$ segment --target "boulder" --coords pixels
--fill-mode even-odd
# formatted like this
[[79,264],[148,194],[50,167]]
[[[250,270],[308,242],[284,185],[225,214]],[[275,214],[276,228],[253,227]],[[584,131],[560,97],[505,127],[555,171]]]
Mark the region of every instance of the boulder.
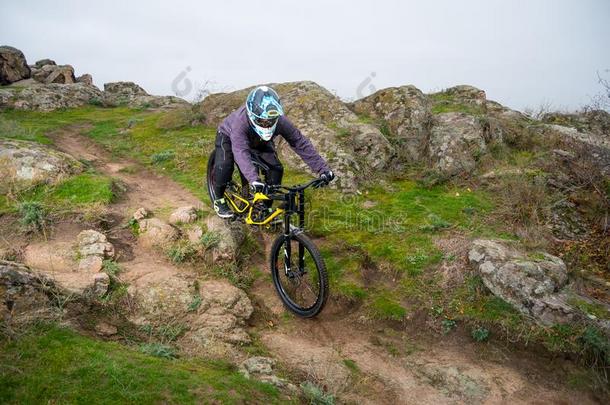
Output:
[[57,84],[73,84],[76,80],[74,74],[74,70],[72,66],[68,65],[63,65],[59,66],[55,66],[48,75],[45,79],[45,83],[50,84],[54,83]]
[[194,222],[198,217],[198,212],[195,206],[185,206],[184,207],[180,207],[173,212],[172,213],[169,218],[169,223],[175,225],[184,223],[185,224]]
[[146,218],[138,221],[139,227],[139,243],[145,247],[165,247],[179,237],[179,231],[171,225],[157,218]]
[[72,84],[36,84],[21,88],[13,88],[9,87],[0,89],[0,110],[10,108],[12,109],[23,110],[50,111],[65,108],[75,108],[90,104],[94,102],[102,102],[103,94],[99,89],[93,86],[82,83],[76,83]]
[[[74,251],[73,243],[51,240],[46,242],[32,243],[26,247],[23,255],[25,264],[53,280],[55,284],[67,293],[76,296],[101,297],[107,292],[110,281],[108,275],[99,271],[101,267],[101,259],[98,261],[92,260],[87,264],[88,268],[77,259],[79,254]],[[97,256],[90,256],[96,259]]]
[[203,234],[203,230],[201,226],[195,225],[187,230],[186,233],[188,240],[192,243],[199,243]]
[[[287,117],[310,139],[318,151],[338,174],[338,185],[347,190],[356,190],[359,181],[364,180],[365,176],[358,175],[387,168],[396,151],[388,140],[375,126],[362,120],[339,99],[327,90],[313,82],[305,81],[275,84],[271,84],[281,97]],[[251,87],[236,92],[216,94],[207,97],[197,106],[204,116],[206,125],[216,126],[232,111],[243,104]],[[283,138],[277,137],[277,146],[285,164],[303,170],[308,169],[300,158],[293,153]]]
[[37,82],[48,84],[54,83],[59,84],[72,84],[76,81],[73,67],[69,65],[54,65],[48,64],[38,68],[32,68],[32,76]]
[[470,263],[481,277],[485,286],[494,294],[512,305],[522,313],[531,316],[541,324],[548,325],[573,321],[575,314],[574,309],[567,303],[568,296],[563,289],[568,279],[566,265],[560,258],[546,253],[541,253],[535,258],[529,257],[525,254],[498,241],[480,239],[473,242],[468,254]]
[[141,87],[133,82],[113,82],[109,83],[104,83],[104,91],[107,96],[110,95],[123,96],[127,98],[131,97],[142,96],[146,96],[149,94]]
[[77,236],[79,264],[78,266],[80,271],[92,273],[100,272],[102,269],[104,259],[109,259],[114,257],[114,248],[112,244],[107,241],[106,236],[101,233],[94,230],[84,230]]
[[188,325],[188,330],[178,343],[196,352],[203,350],[216,353],[231,350],[232,345],[250,342],[250,338],[245,330],[245,323],[250,317],[253,311],[253,307],[245,292],[223,280],[195,281],[188,280],[176,275],[168,275],[160,279],[156,279],[140,285],[130,291],[136,305],[134,313],[130,317],[131,321],[137,324],[165,325],[178,323]]
[[0,85],[7,85],[22,80],[27,79],[31,76],[31,72],[30,68],[27,64],[24,54],[18,49],[8,46],[0,46]]
[[0,317],[3,321],[8,333],[14,327],[24,325],[37,320],[51,320],[58,315],[56,307],[52,301],[53,297],[61,297],[61,292],[56,286],[53,280],[45,275],[35,272],[28,267],[22,264],[8,261],[0,260]]
[[282,389],[286,389],[291,392],[296,393],[298,390],[296,386],[284,379],[277,377],[274,372],[273,369],[276,363],[274,359],[262,356],[255,356],[247,359],[242,362],[239,369],[241,374],[248,378],[248,379],[253,378],[266,383],[274,385]]
[[214,263],[229,262],[237,262],[240,245],[242,244],[245,235],[242,227],[239,223],[235,222],[230,223],[222,219],[215,215],[209,215],[206,222],[208,232],[212,232],[219,237],[219,241],[215,246],[211,247],[212,259]]
[[425,157],[425,148],[427,144],[428,133],[431,122],[431,106],[427,96],[414,86],[409,85],[384,89],[376,92],[351,104],[351,108],[358,114],[374,121],[381,127],[386,127],[390,140],[396,145],[400,159],[409,162],[419,162]]
[[46,58],[47,59],[43,59],[36,61],[33,67],[40,69],[44,66],[49,65],[53,65],[53,66],[57,65],[56,62],[50,59]]
[[20,188],[39,183],[55,183],[68,176],[82,171],[84,167],[81,163],[68,154],[56,150],[47,145],[35,142],[3,138],[0,138],[0,171],[3,175],[0,179],[0,192],[12,187]]
[[434,124],[430,132],[429,147],[429,157],[434,168],[444,176],[452,176],[463,173],[469,173],[474,170],[478,157],[486,151],[486,142],[484,129],[476,118],[469,114],[458,112],[451,112],[434,115]]
[[199,291],[201,302],[192,321],[190,338],[203,342],[210,339],[218,339],[231,344],[242,344],[250,342],[250,338],[244,328],[245,321],[249,319],[253,312],[253,308],[250,300],[244,291],[223,280],[212,280],[201,283]]
[[78,83],[82,83],[88,85],[93,85],[93,79],[91,75],[89,74],[84,74],[78,77],[77,77],[75,81]]
[[144,208],[143,207],[139,207],[134,213],[132,217],[134,220],[138,221],[148,217],[150,214],[150,212]]

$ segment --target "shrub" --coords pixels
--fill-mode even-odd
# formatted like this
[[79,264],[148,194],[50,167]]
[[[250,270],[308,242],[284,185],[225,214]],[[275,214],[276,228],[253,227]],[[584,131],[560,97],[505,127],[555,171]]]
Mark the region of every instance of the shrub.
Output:
[[206,249],[212,248],[213,247],[217,245],[220,241],[220,237],[216,232],[208,231],[201,236],[199,241],[202,246]]
[[20,203],[18,209],[21,216],[20,222],[29,228],[34,230],[41,231],[45,224],[46,220],[46,216],[45,211],[40,203],[35,201],[25,201]]
[[180,244],[172,246],[167,253],[172,262],[177,263],[182,263],[191,259],[195,255],[196,251],[190,244]]
[[484,327],[476,327],[471,331],[471,335],[474,340],[478,342],[482,342],[487,341],[490,335],[490,331]]
[[303,394],[308,402],[313,405],[334,405],[335,401],[334,396],[329,393],[325,393],[322,388],[312,382],[306,381],[300,385],[302,390]]
[[121,268],[114,260],[106,259],[107,260],[103,260],[103,271],[105,272],[110,276],[116,276],[120,273],[122,269]]
[[149,344],[144,344],[140,346],[140,350],[142,353],[157,357],[169,359],[173,359],[177,358],[175,351],[171,346],[158,343],[147,343]]
[[443,329],[443,333],[446,334],[450,333],[452,330],[456,328],[457,324],[455,320],[449,319],[444,319],[441,323]]
[[197,294],[197,295],[194,296],[187,309],[188,312],[193,312],[197,310],[200,306],[202,302],[202,300],[201,296]]
[[151,162],[154,164],[158,164],[171,160],[175,157],[175,154],[173,150],[169,149],[151,155]]

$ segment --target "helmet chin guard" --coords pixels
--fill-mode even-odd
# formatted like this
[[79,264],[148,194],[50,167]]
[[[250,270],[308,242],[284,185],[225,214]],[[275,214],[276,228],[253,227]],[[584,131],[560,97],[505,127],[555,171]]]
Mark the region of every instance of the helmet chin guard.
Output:
[[274,90],[267,86],[258,86],[250,92],[246,100],[246,108],[249,121],[254,130],[263,141],[268,141],[272,138],[280,116],[284,114],[282,106],[278,95]]

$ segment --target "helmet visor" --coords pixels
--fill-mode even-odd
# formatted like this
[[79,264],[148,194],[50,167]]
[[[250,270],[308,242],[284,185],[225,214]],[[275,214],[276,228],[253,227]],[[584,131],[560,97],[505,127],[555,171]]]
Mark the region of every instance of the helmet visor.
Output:
[[277,122],[279,117],[278,117],[267,119],[260,118],[256,117],[254,120],[255,125],[259,126],[263,128],[270,128],[274,126]]

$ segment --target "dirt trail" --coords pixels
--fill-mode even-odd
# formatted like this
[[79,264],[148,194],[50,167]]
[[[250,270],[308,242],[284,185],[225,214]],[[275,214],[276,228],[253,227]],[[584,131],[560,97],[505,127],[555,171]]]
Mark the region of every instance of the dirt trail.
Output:
[[[84,125],[75,125],[63,128],[50,134],[57,148],[78,158],[88,160],[97,171],[121,181],[126,190],[121,195],[119,200],[110,206],[110,221],[107,235],[118,251],[120,263],[124,270],[121,278],[133,285],[143,287],[152,282],[157,282],[184,271],[171,264],[165,255],[154,249],[149,249],[138,244],[136,239],[124,225],[137,208],[143,207],[153,212],[157,217],[160,212],[166,214],[181,206],[193,205],[201,208],[201,201],[190,192],[167,177],[153,173],[136,162],[126,159],[116,159],[101,146],[82,134],[91,127]],[[78,232],[67,237],[74,239]],[[65,239],[67,235],[61,235]]]
[[99,145],[85,136],[80,134],[90,126],[81,125],[66,127],[51,134],[54,144],[61,150],[74,156],[91,162],[98,171],[121,180],[127,186],[127,191],[121,200],[113,205],[113,210],[119,211],[123,210],[126,215],[130,215],[136,208],[143,207],[149,209],[158,208],[176,208],[180,206],[190,205],[201,206],[201,201],[191,193],[167,177],[155,174],[132,161],[124,159],[115,159]]
[[[257,280],[250,293],[259,310],[254,327],[264,344],[290,372],[318,381],[343,400],[366,403],[406,403],[429,404],[456,403],[594,403],[586,394],[568,390],[560,375],[570,370],[570,364],[560,362],[541,364],[527,355],[516,353],[491,345],[474,344],[470,339],[454,335],[442,338],[418,337],[415,326],[383,326],[367,323],[360,316],[357,310],[351,312],[333,302],[316,320],[282,319],[284,311],[268,276]],[[122,180],[127,189],[120,201],[112,205],[111,209],[122,223],[140,206],[155,210],[202,204],[195,196],[166,177],[160,176],[128,160],[116,160],[100,146],[81,134],[88,127],[72,126],[53,133],[52,138],[58,148],[75,156],[91,161],[98,171]],[[117,223],[110,231],[111,240],[124,255],[122,265],[126,270],[125,279],[132,283],[144,283],[184,271],[172,265],[164,256],[139,246],[130,234]],[[259,268],[266,268],[266,259],[260,257]],[[135,166],[135,170],[121,170]]]

